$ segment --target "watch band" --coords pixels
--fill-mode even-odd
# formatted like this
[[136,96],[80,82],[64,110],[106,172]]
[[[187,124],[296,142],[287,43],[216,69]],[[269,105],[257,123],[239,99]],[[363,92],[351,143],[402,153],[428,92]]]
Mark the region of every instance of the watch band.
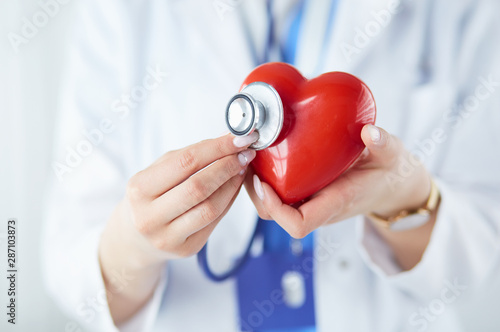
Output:
[[367,216],[372,220],[382,227],[390,229],[395,223],[399,223],[404,222],[405,218],[416,215],[420,215],[428,218],[418,225],[412,228],[418,227],[424,224],[429,220],[431,215],[436,209],[438,205],[440,198],[440,193],[439,189],[431,177],[431,188],[429,196],[427,201],[424,206],[414,210],[402,210],[396,215],[386,218],[385,218],[374,213],[369,213]]

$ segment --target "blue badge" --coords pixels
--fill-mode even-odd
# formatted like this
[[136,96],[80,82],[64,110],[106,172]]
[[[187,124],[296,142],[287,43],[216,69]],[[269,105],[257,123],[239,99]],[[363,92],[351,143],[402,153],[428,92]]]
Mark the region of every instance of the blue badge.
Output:
[[314,263],[312,243],[312,234],[302,240],[294,240],[273,221],[258,220],[263,224],[261,236],[264,238],[263,253],[256,257],[250,257],[248,261],[237,276],[237,293],[238,297],[240,326],[242,331],[269,332],[277,330],[296,331],[315,331],[315,315],[313,285],[313,275]]

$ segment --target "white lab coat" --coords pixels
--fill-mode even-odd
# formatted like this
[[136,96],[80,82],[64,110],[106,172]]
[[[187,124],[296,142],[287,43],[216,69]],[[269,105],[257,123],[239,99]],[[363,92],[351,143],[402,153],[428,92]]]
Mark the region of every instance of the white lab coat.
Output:
[[[433,235],[421,262],[409,272],[402,272],[392,258],[391,252],[361,216],[319,229],[317,238],[324,251],[317,258],[314,277],[318,331],[461,331],[468,314],[456,310],[461,300],[474,299],[475,290],[484,288],[499,270],[500,182],[500,107],[498,45],[500,34],[498,1],[459,0],[455,1],[435,0],[404,1],[388,23],[386,12],[394,1],[350,0],[341,1],[320,71],[347,71],[360,77],[371,87],[378,106],[377,124],[401,138],[408,149],[418,154],[435,177],[442,193],[442,201]],[[54,161],[67,166],[60,182],[55,175],[50,187],[44,241],[45,282],[56,300],[81,326],[88,326],[91,331],[115,331],[106,303],[97,255],[100,234],[114,206],[122,198],[127,179],[166,152],[226,132],[223,114],[227,102],[256,64],[250,53],[250,38],[261,55],[266,35],[267,19],[263,0],[241,1],[89,0],[80,4],[75,36],[61,93],[62,98]],[[149,304],[121,330],[127,331],[237,331],[237,306],[234,280],[217,284],[206,279],[193,257],[170,262],[160,285]],[[231,210],[218,227],[209,242],[211,264],[221,267],[234,256],[248,239],[257,213],[243,189]],[[325,1],[309,1],[299,37],[297,67],[310,78],[318,74],[317,64],[324,34]],[[95,141],[91,152],[80,160],[72,150],[88,153],[87,135]],[[251,24],[246,35],[242,18],[245,14]],[[116,277],[125,288],[129,276]],[[500,318],[494,317],[490,325],[500,327]],[[102,138],[93,130],[102,126]],[[119,100],[132,94],[130,102]]]

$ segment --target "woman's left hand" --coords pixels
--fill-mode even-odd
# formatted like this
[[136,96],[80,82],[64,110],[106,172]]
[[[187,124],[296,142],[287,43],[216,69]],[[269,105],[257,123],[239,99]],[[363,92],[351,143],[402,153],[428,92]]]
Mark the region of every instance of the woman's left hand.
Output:
[[306,202],[297,208],[284,204],[269,184],[260,182],[257,176],[251,170],[245,180],[245,186],[256,207],[262,219],[273,219],[294,238],[302,238],[322,225],[334,223],[358,215],[373,212],[380,216],[389,217],[404,209],[414,209],[424,205],[429,195],[431,186],[430,176],[423,165],[415,162],[416,158],[409,153],[398,138],[375,126],[367,125],[362,129],[361,136],[366,148],[351,168],[326,187],[315,194]]

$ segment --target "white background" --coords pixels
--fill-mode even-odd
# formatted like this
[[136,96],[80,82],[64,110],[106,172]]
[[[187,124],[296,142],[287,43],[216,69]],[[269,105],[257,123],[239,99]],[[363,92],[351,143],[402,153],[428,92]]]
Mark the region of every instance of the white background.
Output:
[[34,14],[40,10],[37,0],[1,0],[0,5],[0,138],[0,237],[6,233],[6,223],[8,218],[17,218],[20,224],[19,237],[18,324],[14,327],[6,324],[6,303],[7,299],[5,271],[6,267],[5,238],[0,238],[0,331],[72,331],[71,321],[60,313],[44,290],[41,277],[40,238],[45,183],[50,171],[52,136],[56,111],[57,92],[61,66],[64,59],[65,42],[71,25],[76,1],[69,0],[68,4],[61,6],[59,13],[49,20],[27,44],[20,45],[17,55],[7,37],[10,32],[20,34],[24,16],[31,20]]

